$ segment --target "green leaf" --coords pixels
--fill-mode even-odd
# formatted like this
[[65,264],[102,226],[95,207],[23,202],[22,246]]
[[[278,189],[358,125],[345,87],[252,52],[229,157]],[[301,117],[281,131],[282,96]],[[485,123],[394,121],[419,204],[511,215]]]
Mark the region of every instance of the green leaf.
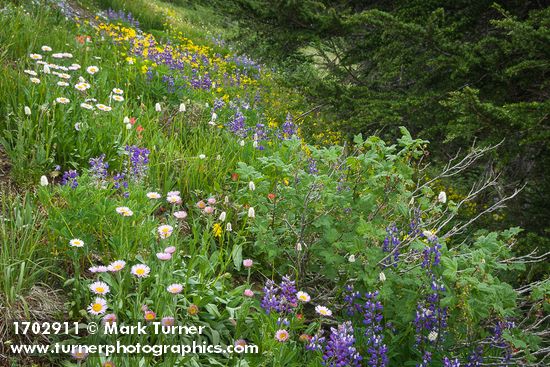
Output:
[[238,244],[233,247],[232,254],[231,254],[235,268],[238,270],[242,269],[241,268],[242,262],[242,244]]

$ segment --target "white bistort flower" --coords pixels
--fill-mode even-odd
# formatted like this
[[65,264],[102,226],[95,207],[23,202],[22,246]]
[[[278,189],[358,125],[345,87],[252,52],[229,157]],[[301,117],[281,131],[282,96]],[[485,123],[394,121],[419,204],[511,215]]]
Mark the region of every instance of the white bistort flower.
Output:
[[40,179],[40,185],[43,186],[48,186],[49,183],[47,177],[44,175],[42,175]]

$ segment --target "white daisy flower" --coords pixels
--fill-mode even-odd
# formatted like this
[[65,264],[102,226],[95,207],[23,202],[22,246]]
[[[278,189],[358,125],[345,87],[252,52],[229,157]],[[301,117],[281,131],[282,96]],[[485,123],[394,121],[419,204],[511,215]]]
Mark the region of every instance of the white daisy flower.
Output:
[[117,207],[116,210],[117,213],[125,217],[128,217],[133,215],[133,211],[131,210],[127,207]]
[[108,285],[104,282],[99,281],[92,283],[90,286],[90,290],[95,294],[100,295],[104,295],[108,293],[109,293],[110,289]]
[[90,84],[84,82],[80,82],[75,85],[75,89],[76,89],[80,91],[84,91],[90,88],[91,87]]
[[317,305],[315,308],[315,310],[319,315],[328,317],[332,316],[332,311],[326,307],[325,306]]
[[177,294],[181,293],[183,289],[183,285],[175,283],[176,284],[172,284],[167,287],[167,291],[173,294]]
[[146,265],[142,264],[137,264],[133,266],[132,265],[131,272],[132,274],[139,278],[147,277],[148,276],[150,272],[150,268]]
[[107,303],[105,299],[101,298],[96,298],[88,307],[88,312],[93,315],[99,315],[105,313],[107,309]]
[[145,195],[150,199],[160,199],[162,195],[157,192],[149,192]]
[[63,97],[59,97],[54,100],[58,103],[63,104],[67,104],[71,101],[67,98]]
[[302,291],[298,291],[296,295],[297,299],[302,302],[305,303],[309,302],[311,299],[311,298],[308,293]]
[[100,69],[96,66],[90,66],[86,68],[87,73],[88,73],[92,75],[98,72],[99,70]]
[[160,225],[157,230],[159,234],[159,236],[163,239],[170,237],[173,231],[173,227],[169,225]]
[[102,104],[96,104],[96,106],[99,110],[103,111],[108,112],[112,110],[112,107]]
[[76,238],[71,240],[70,239],[69,245],[73,247],[79,247],[79,248],[84,246],[84,242],[81,240]]
[[118,260],[113,262],[108,266],[108,270],[112,272],[117,272],[121,270],[125,267],[126,263],[126,262],[122,260]]

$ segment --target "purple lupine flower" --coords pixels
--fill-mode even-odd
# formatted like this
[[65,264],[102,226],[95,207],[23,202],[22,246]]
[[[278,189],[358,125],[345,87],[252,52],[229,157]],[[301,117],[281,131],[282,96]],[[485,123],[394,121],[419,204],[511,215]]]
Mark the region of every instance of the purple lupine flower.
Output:
[[173,76],[163,75],[162,77],[162,81],[166,84],[168,93],[169,92],[172,93],[175,91],[175,80]]
[[292,136],[296,134],[297,128],[296,130],[296,125],[294,124],[292,114],[288,113],[285,121],[282,126],[282,134],[281,139],[288,139],[292,138]]
[[225,102],[222,100],[224,99],[216,98],[213,104],[213,108],[214,110],[218,110],[224,107],[225,106]]
[[280,294],[280,308],[279,312],[288,312],[297,305],[297,298],[296,296],[297,290],[295,286],[295,281],[291,280],[289,276],[283,276],[281,285],[280,286],[281,291]]
[[348,284],[345,288],[343,293],[344,297],[344,301],[346,309],[347,315],[352,316],[356,314],[354,313],[361,312],[361,305],[354,302],[358,299],[362,297],[361,296],[359,292],[355,291],[354,290],[353,286]]
[[323,345],[325,341],[325,337],[322,336],[324,332],[322,329],[312,337],[309,342],[306,346],[306,350],[315,351],[319,350],[319,351],[323,349]]
[[254,139],[256,142],[260,141],[264,141],[268,139],[268,134],[265,125],[261,123],[257,123],[254,130]]
[[100,156],[93,158],[89,159],[90,168],[90,172],[94,180],[98,183],[104,182],[107,177],[108,173],[107,168],[108,170],[109,164],[106,162],[104,162],[105,154],[101,154]]
[[440,292],[445,292],[445,288],[443,284],[439,285],[434,279],[431,286],[432,292],[429,293],[423,301],[418,303],[414,323],[416,331],[416,345],[431,345],[440,344],[436,342],[443,338],[447,323],[447,307],[440,307]]
[[277,296],[278,296],[279,290],[276,284],[271,280],[267,280],[265,285],[263,289],[264,293],[264,297],[263,297],[261,302],[261,306],[268,314],[273,311],[277,312],[280,308],[280,303]]
[[399,232],[395,224],[393,224],[386,229],[387,234],[383,242],[382,250],[386,253],[393,253],[393,262],[391,258],[387,258],[382,265],[383,269],[391,265],[397,268],[400,254],[399,247],[401,243],[398,237],[399,236]]
[[377,299],[379,293],[376,290],[376,292],[365,294],[366,301],[363,307],[363,322],[366,326],[365,336],[367,337],[367,351],[369,355],[368,365],[372,367],[384,367],[388,364],[387,351],[387,346],[383,343],[384,335],[382,334],[383,330],[382,321],[383,318],[382,314],[383,306]]
[[245,121],[245,116],[239,111],[237,111],[234,115],[232,120],[227,123],[227,125],[230,131],[234,134],[241,138],[245,138],[248,134],[248,129],[246,128]]
[[138,29],[140,25],[138,20],[136,20],[130,12],[126,13],[124,11],[120,10],[118,12],[110,8],[105,12],[105,16],[110,20],[115,20],[123,21],[128,23],[133,27]]
[[447,357],[444,357],[443,361],[444,367],[460,367],[460,362],[456,357],[454,360]]
[[70,171],[65,171],[62,176],[61,185],[71,185],[69,186],[74,189],[79,186],[78,185],[77,177],[79,176],[78,172],[75,170],[68,170]]
[[264,296],[261,302],[261,306],[268,314],[272,312],[286,313],[291,311],[291,309],[297,306],[297,300],[296,295],[297,291],[295,285],[295,281],[291,280],[289,276],[284,276],[280,285],[275,284],[272,280],[267,280],[263,290],[264,290]]
[[423,260],[422,265],[421,263],[422,268],[429,269],[440,264],[441,254],[440,250],[442,246],[439,242],[438,238],[433,233],[427,236],[423,234],[422,236],[426,237],[428,241],[428,245],[423,251]]
[[314,175],[318,174],[317,163],[315,159],[311,158],[308,159],[309,164],[308,166],[308,170],[310,174]]
[[414,237],[420,234],[421,233],[420,229],[421,223],[421,212],[420,208],[415,208],[413,212],[413,219],[411,220],[409,234],[410,237]]
[[126,146],[125,150],[129,156],[129,167],[127,162],[126,170],[127,176],[134,181],[140,181],[146,176],[148,168],[149,158],[150,151],[145,148],[140,148],[136,146]]
[[501,367],[510,365],[512,354],[512,348],[509,342],[504,339],[503,334],[505,330],[511,329],[515,327],[515,323],[511,321],[498,321],[494,327],[493,334],[490,338],[490,342],[492,347],[502,350],[503,355],[500,358],[498,366]]
[[347,321],[336,328],[331,328],[331,333],[325,347],[323,358],[323,365],[333,367],[355,366],[359,367],[362,359],[355,346],[355,341],[353,328],[351,322]]
[[[122,189],[127,190],[128,188],[128,182],[126,179],[126,175],[123,173],[116,173],[113,177],[114,184],[114,188],[117,190]],[[125,198],[129,197],[129,192],[124,190],[123,195]]]
[[283,325],[284,326],[289,326],[290,324],[290,323],[287,318],[283,318],[279,317],[277,321],[277,325],[279,326]]
[[482,365],[483,361],[483,347],[479,345],[468,357],[468,362],[465,367],[478,367]]
[[417,364],[416,363],[416,367],[428,367],[432,359],[432,353],[428,351],[425,351],[423,355],[421,363]]

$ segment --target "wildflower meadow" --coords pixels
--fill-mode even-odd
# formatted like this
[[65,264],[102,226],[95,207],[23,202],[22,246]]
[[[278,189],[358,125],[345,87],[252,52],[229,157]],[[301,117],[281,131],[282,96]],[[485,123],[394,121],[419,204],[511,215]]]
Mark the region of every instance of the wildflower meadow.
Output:
[[[466,195],[456,195],[443,182],[460,181],[479,158],[493,152],[493,147],[475,145],[443,163],[430,161],[430,143],[403,126],[396,129],[399,139],[383,139],[380,134],[357,134],[349,140],[336,129],[312,133],[312,126],[329,117],[314,113],[306,96],[284,82],[286,70],[256,60],[239,51],[215,8],[187,1],[133,0],[6,0],[0,1],[0,366],[144,366],[329,366],[414,367],[541,366],[549,364],[548,319],[550,285],[547,278],[520,277],[548,260],[547,255],[519,255],[514,247],[523,230],[515,225],[498,231],[477,226],[480,221],[490,221],[507,200],[498,200],[483,211],[473,211],[474,199],[496,185],[496,177],[482,177]],[[52,349],[27,349],[34,344]]]

